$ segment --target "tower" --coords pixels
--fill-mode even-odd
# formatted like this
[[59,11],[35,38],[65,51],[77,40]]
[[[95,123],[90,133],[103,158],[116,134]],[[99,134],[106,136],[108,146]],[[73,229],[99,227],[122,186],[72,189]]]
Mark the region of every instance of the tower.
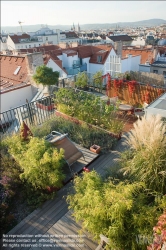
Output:
[[73,22],[73,31],[75,31],[75,27]]
[[78,24],[77,31],[80,32],[80,27],[78,22]]

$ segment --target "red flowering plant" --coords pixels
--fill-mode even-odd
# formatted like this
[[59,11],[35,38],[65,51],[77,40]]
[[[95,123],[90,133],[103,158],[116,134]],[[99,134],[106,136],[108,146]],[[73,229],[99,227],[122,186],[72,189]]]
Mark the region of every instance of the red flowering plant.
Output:
[[147,247],[147,250],[162,250],[162,249],[164,250],[166,246],[166,209],[163,214],[159,217],[157,225],[153,228],[153,233],[154,237],[153,242],[150,246]]
[[147,91],[144,96],[144,101],[147,103],[151,102],[150,101],[150,93]]
[[157,92],[159,97],[162,93],[162,89],[158,89]]
[[29,138],[33,136],[32,132],[31,131],[24,121],[23,121],[20,128],[20,135],[21,139],[27,141],[25,140],[29,140]]
[[120,88],[123,84],[123,80],[115,79],[114,80],[113,85],[114,83],[115,96],[117,96],[117,94]]
[[134,92],[136,88],[137,82],[134,80],[127,82],[128,86],[129,93],[130,97]]

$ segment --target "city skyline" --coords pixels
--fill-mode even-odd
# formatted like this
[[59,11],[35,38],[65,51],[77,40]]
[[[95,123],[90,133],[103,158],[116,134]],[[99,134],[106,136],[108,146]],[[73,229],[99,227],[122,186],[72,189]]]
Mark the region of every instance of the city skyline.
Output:
[[157,18],[166,20],[165,10],[166,8],[166,1],[153,1],[153,5],[151,1],[1,1],[1,26],[17,26],[19,25],[18,21],[23,22],[23,25],[44,24],[51,25],[71,25],[74,23],[75,25],[80,24],[110,23],[123,22],[132,22]]

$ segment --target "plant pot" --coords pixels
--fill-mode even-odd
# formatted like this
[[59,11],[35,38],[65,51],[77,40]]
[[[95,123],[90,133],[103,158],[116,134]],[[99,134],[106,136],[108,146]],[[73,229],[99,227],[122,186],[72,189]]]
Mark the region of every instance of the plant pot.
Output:
[[99,154],[101,150],[101,147],[97,145],[93,144],[95,145],[93,145],[90,147],[90,151],[95,152],[93,153]]

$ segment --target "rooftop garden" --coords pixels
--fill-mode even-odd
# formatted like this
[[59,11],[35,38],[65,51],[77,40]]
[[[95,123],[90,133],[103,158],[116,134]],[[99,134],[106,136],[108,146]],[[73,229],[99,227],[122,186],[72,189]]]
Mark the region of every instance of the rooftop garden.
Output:
[[63,88],[58,90],[56,94],[56,99],[55,101],[57,106],[57,110],[65,114],[92,125],[95,125],[99,127],[107,130],[116,134],[117,134],[121,133],[123,128],[124,124],[123,122],[118,120],[117,112],[118,108],[118,102],[116,106],[111,104],[109,105],[99,97],[82,91],[78,91],[78,92],[71,89],[70,89]]
[[166,204],[166,135],[166,124],[162,121],[160,116],[139,120],[134,124],[134,128],[126,139],[129,148],[121,154],[119,163],[115,166],[111,166],[104,178],[94,171],[88,172],[84,172],[82,176],[79,176],[74,179],[74,186],[67,199],[70,207],[74,212],[73,215],[76,221],[82,221],[82,227],[92,233],[95,239],[100,240],[100,234],[106,236],[109,242],[106,249],[122,249],[129,250],[136,249],[141,250],[162,249],[165,240],[166,220],[165,216]]
[[[63,150],[58,151],[56,148],[51,147],[51,144],[44,139],[51,131],[55,130],[61,133],[67,133],[70,139],[88,149],[94,144],[100,145],[103,153],[109,152],[116,143],[117,139],[113,137],[106,131],[99,129],[90,127],[86,124],[78,124],[72,121],[67,120],[61,117],[55,117],[39,126],[32,126],[30,131],[27,127],[25,131],[23,128],[25,125],[22,125],[20,133],[5,136],[1,142],[1,163],[0,198],[1,200],[0,211],[2,215],[1,218],[1,226],[0,234],[6,233],[26,216],[45,201],[51,199],[56,196],[56,191],[63,186],[63,182],[65,178],[65,173],[64,169],[66,166],[63,157]],[[54,192],[50,193],[50,187],[55,187]]]

